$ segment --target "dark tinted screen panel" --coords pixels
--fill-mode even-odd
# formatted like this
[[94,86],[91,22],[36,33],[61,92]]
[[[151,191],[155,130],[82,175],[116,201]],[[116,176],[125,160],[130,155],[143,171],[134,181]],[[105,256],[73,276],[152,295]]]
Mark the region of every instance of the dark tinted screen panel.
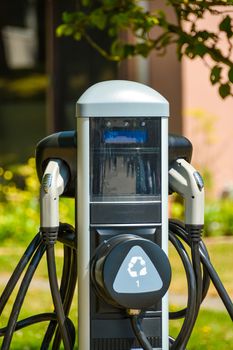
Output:
[[91,118],[91,180],[91,201],[138,201],[152,199],[160,200],[161,194],[161,137],[160,118],[130,118],[126,120],[123,118]]

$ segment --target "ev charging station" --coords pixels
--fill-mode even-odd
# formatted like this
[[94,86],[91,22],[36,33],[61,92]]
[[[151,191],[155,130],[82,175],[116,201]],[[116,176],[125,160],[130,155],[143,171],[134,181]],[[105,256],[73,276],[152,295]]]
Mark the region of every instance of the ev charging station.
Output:
[[168,128],[169,104],[158,92],[142,84],[126,81],[108,81],[91,86],[77,101],[78,159],[77,163],[78,185],[78,275],[79,297],[79,344],[80,350],[108,349],[115,350],[138,348],[130,324],[130,317],[126,317],[126,310],[141,310],[150,307],[150,311],[145,313],[142,321],[146,335],[150,338],[154,349],[168,349],[168,305],[167,296],[162,297],[167,291],[170,281],[170,265],[166,257],[168,246]]
[[[78,350],[185,350],[195,324],[201,304],[207,293],[211,280],[233,321],[233,304],[210,260],[207,249],[201,238],[204,222],[204,185],[201,175],[191,164],[192,145],[184,136],[168,135],[169,104],[158,92],[142,84],[128,81],[106,81],[90,87],[79,99],[76,106],[77,130],[59,132],[48,136],[39,142],[36,149],[36,166],[40,183],[40,227],[12,274],[0,298],[0,316],[24,271],[6,328],[0,328],[0,337],[3,336],[1,350],[9,350],[14,332],[39,322],[49,322],[40,348],[58,350],[62,340],[65,350],[74,350],[76,333],[74,324],[68,316],[78,280]],[[46,251],[48,276],[54,311],[46,312],[18,321],[18,317],[29,286],[39,263]],[[187,282],[187,307],[178,311],[168,312],[168,292],[171,279],[171,268],[168,255],[168,239],[175,248],[183,264]],[[61,223],[59,213],[59,198],[62,196],[75,198],[76,216],[75,228],[68,223]],[[179,193],[184,200],[184,222],[168,219],[168,193]],[[55,245],[57,241],[62,242],[64,251],[62,273],[60,285],[56,274]],[[181,318],[185,319],[175,340],[169,335],[169,322]]]

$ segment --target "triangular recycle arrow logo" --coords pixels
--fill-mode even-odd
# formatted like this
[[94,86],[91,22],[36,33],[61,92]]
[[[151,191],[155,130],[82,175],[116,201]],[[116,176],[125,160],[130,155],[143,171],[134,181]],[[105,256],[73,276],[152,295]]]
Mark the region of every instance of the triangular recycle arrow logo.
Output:
[[113,285],[113,289],[118,293],[145,293],[152,292],[162,289],[163,283],[159,274],[153,263],[143,249],[139,246],[134,246],[128,253],[121,265],[115,278]]

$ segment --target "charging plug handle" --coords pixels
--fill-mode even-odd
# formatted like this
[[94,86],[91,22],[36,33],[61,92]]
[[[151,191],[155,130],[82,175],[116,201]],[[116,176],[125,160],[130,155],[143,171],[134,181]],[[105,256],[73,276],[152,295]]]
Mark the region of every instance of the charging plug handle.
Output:
[[48,163],[42,178],[40,190],[40,222],[41,232],[47,232],[49,233],[58,232],[59,224],[59,197],[64,191],[69,180],[70,176],[69,167],[65,162],[60,159],[51,159]]
[[202,230],[204,223],[204,183],[202,177],[198,171],[190,164],[184,159],[179,159],[171,164],[169,171],[169,188],[183,197],[185,201],[185,224],[187,231]]

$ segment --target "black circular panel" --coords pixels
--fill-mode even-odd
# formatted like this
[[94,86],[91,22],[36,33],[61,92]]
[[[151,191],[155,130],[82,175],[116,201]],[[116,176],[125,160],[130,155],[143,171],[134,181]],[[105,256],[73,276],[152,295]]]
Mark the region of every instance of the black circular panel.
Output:
[[171,279],[171,270],[169,261],[163,250],[156,244],[149,240],[133,235],[124,234],[116,236],[106,241],[98,248],[92,261],[91,268],[92,280],[97,292],[106,302],[122,308],[139,309],[147,308],[160,301],[168,289]]

